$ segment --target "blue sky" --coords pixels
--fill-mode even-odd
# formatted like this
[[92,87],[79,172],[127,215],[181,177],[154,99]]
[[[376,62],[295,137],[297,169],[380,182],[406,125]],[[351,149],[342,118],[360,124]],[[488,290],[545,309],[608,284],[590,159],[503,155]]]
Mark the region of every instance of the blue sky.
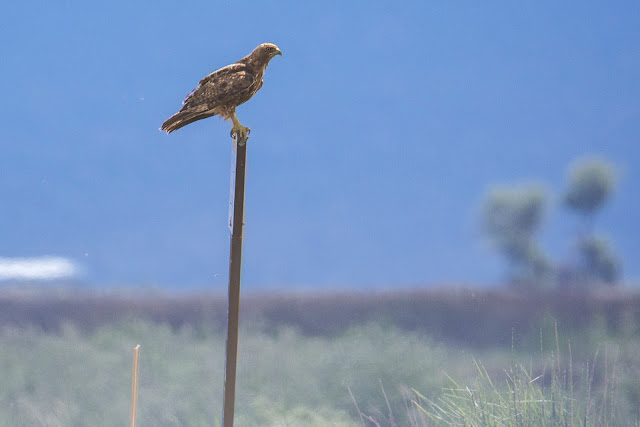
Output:
[[242,123],[250,128],[243,282],[248,288],[337,288],[499,283],[503,273],[503,261],[489,249],[480,231],[478,213],[483,195],[494,185],[538,181],[552,194],[549,215],[541,234],[542,245],[557,262],[567,258],[576,220],[558,204],[569,163],[582,155],[602,155],[621,170],[618,190],[597,219],[597,230],[609,235],[624,261],[626,278],[640,278],[637,184],[640,180],[640,4],[634,1],[610,3],[506,2],[246,2],[23,2],[6,4],[0,20],[0,92],[2,99],[0,149],[1,257],[67,257],[82,267],[82,281],[97,286],[225,287],[228,267],[229,125],[216,118],[199,121],[168,136],[157,130],[204,75],[245,55],[261,42],[275,42],[284,52],[269,65],[262,90],[237,112]]

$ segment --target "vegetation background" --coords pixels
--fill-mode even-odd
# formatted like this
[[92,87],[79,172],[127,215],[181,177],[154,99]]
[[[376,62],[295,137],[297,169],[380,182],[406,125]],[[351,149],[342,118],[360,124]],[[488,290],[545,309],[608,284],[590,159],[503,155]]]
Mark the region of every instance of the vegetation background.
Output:
[[[555,425],[637,425],[640,394],[640,294],[609,289],[592,295],[443,289],[372,293],[251,295],[243,298],[237,405],[237,425],[431,425],[467,423],[473,425],[522,425],[544,423]],[[4,383],[0,397],[1,425],[112,425],[126,423],[129,415],[132,347],[141,343],[139,406],[139,425],[212,425],[220,420],[224,358],[225,298],[208,294],[175,294],[89,293],[61,287],[56,293],[4,289],[1,296],[0,369]],[[471,397],[492,407],[494,422],[487,422],[488,413],[480,414]]]

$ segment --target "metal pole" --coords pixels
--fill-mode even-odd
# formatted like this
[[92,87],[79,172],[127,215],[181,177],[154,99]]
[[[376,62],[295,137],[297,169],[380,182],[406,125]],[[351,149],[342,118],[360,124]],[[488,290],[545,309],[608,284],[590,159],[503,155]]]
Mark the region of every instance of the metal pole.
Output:
[[232,427],[234,418],[235,389],[236,381],[236,366],[238,350],[238,337],[240,290],[241,263],[244,217],[244,200],[246,169],[246,146],[247,138],[241,139],[237,133],[233,143],[237,142],[236,149],[235,185],[232,230],[230,249],[228,318],[228,325],[226,347],[226,360],[224,386],[223,427]]

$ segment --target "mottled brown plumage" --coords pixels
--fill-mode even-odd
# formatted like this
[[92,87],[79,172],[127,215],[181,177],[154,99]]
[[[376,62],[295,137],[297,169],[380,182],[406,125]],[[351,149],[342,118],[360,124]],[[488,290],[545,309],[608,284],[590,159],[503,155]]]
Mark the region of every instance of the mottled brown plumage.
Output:
[[247,101],[262,87],[264,71],[273,57],[282,53],[275,44],[265,43],[260,45],[248,55],[235,63],[224,67],[210,74],[201,80],[198,85],[186,98],[180,111],[164,122],[161,129],[169,133],[195,121],[216,115],[220,115],[226,120],[232,120],[233,124],[231,135],[238,133],[245,138],[250,129],[242,126],[235,115],[235,108]]

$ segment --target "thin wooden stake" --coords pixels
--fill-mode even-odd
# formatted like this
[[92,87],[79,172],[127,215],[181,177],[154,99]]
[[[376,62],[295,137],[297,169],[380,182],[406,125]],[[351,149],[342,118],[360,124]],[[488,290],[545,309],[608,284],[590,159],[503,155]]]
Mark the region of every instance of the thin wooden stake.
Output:
[[241,262],[244,218],[244,210],[246,166],[246,148],[247,138],[242,139],[236,133],[234,141],[236,148],[235,179],[234,202],[230,251],[229,286],[228,325],[226,347],[226,360],[224,384],[223,427],[232,427],[234,418],[235,389],[236,383],[236,369],[238,349],[238,338],[240,291]]
[[137,406],[137,401],[138,379],[138,368],[139,352],[140,346],[139,344],[134,348],[133,367],[132,394],[131,425],[130,423],[131,427],[135,427],[136,422]]

